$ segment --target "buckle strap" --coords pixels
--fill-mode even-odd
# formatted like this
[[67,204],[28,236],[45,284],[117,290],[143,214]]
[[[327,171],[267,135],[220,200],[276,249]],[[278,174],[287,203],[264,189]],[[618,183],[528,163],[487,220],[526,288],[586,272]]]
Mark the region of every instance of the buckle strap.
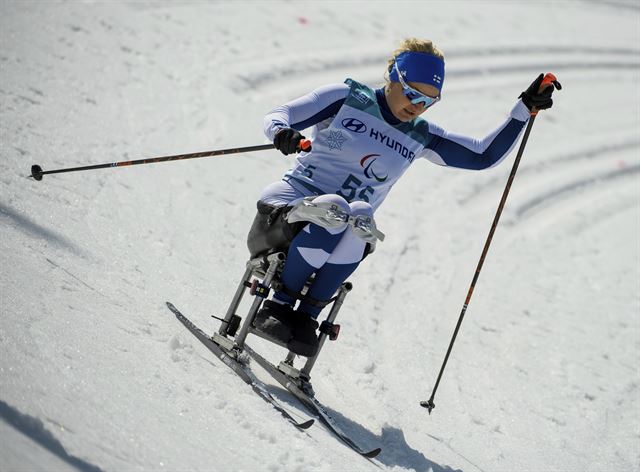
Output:
[[314,203],[314,197],[306,197],[295,205],[286,215],[287,221],[291,223],[304,221],[314,223],[325,228],[341,228],[345,224],[351,226],[355,235],[368,242],[374,243],[377,240],[383,241],[385,238],[385,234],[378,230],[375,222],[372,216],[362,215],[352,216],[334,203],[326,202]]
[[279,284],[279,287],[273,287],[278,291],[280,291],[291,297],[301,301],[302,303],[306,304],[322,309],[337,299],[337,297],[334,297],[328,300],[319,300],[309,296],[303,294],[299,292],[293,291],[289,289],[283,284]]

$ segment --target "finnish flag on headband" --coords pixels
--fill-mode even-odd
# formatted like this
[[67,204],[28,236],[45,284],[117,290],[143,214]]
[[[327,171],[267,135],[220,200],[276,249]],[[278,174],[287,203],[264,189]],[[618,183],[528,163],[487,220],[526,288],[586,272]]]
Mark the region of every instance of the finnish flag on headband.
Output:
[[[407,51],[402,53],[396,57],[396,64],[405,81],[422,83],[434,86],[441,92],[444,81],[445,73],[444,60],[430,54],[418,52],[411,52]],[[390,72],[389,76],[392,81],[398,82],[398,75],[394,66]]]

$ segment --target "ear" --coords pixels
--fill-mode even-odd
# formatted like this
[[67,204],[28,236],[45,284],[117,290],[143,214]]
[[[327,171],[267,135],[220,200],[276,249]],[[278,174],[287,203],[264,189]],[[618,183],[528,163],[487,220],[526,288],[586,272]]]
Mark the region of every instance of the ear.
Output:
[[391,81],[387,83],[386,88],[387,91],[390,92],[396,89],[396,88],[401,85],[397,82],[395,82]]

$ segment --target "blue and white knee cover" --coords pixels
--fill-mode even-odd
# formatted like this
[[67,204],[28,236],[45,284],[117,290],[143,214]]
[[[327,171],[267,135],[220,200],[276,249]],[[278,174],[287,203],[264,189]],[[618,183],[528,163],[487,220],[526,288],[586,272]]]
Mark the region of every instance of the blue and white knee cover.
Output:
[[[310,276],[315,272],[316,276],[306,296],[318,300],[328,300],[345,280],[356,269],[364,254],[366,243],[363,239],[357,236],[347,223],[337,224],[333,222],[325,227],[320,226],[321,220],[306,226],[292,241],[282,275],[282,282],[289,291],[299,293]],[[343,211],[352,216],[364,215],[373,217],[373,209],[368,203],[362,202],[347,203],[343,198],[337,195],[322,195],[314,199],[313,203],[327,203],[334,204]],[[314,317],[320,313],[321,308],[303,301],[298,309]],[[283,292],[277,292],[274,296],[274,300],[294,305],[296,299]]]

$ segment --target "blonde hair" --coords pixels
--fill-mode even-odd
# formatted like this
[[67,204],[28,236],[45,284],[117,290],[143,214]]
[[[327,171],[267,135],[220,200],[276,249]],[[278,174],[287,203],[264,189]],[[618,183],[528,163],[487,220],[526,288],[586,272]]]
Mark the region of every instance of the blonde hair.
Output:
[[[419,52],[429,54],[444,60],[444,55],[442,51],[435,46],[431,40],[423,40],[415,38],[405,38],[396,50],[392,53],[392,57],[388,59],[387,73],[391,71],[396,60],[399,55],[404,52]],[[385,73],[385,79],[388,83],[387,77]]]

